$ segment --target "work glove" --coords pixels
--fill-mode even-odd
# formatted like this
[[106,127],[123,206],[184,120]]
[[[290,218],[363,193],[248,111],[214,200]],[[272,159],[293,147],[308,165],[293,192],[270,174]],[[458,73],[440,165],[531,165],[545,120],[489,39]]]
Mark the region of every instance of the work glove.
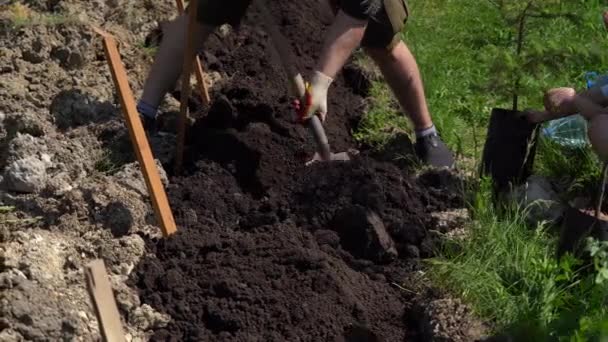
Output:
[[311,83],[306,85],[304,97],[298,100],[294,101],[294,105],[297,117],[296,118],[297,122],[302,123],[306,122],[313,115],[318,115],[323,122],[326,117],[328,109],[327,102],[328,89],[333,81],[333,79],[326,75],[316,70],[311,80]]

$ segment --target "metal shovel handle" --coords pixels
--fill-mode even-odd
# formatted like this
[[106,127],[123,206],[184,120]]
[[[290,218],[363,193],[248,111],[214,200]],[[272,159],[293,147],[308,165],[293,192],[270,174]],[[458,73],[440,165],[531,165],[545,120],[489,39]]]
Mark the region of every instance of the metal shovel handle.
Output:
[[[282,66],[287,74],[289,81],[291,90],[299,99],[304,96],[305,89],[304,80],[294,67],[295,63],[294,55],[289,46],[289,44],[274,22],[267,8],[265,0],[256,0],[256,3],[275,49],[280,57]],[[331,152],[327,137],[321,121],[317,115],[313,115],[307,122],[307,126],[314,138],[317,146],[317,151],[323,160],[331,160]]]

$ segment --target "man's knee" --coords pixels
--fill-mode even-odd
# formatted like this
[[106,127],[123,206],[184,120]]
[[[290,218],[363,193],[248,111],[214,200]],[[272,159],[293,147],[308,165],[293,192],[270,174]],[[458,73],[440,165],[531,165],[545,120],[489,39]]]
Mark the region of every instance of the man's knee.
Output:
[[369,55],[372,59],[377,60],[383,60],[396,61],[399,59],[399,55],[396,53],[398,46],[405,43],[398,37],[389,44],[384,47],[364,46],[363,48],[367,55]]

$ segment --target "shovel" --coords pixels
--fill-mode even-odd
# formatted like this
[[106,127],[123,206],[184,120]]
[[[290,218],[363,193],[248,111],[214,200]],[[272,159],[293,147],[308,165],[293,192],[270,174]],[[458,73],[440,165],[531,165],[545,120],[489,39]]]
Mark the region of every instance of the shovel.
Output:
[[[264,0],[258,0],[256,4],[261,14],[268,33],[279,56],[283,67],[288,77],[292,94],[299,98],[303,98],[305,94],[305,85],[302,76],[293,67],[295,59],[292,51],[288,48],[289,44],[286,39],[280,32],[273,20],[266,4]],[[311,161],[306,163],[307,166],[316,161],[346,161],[350,160],[350,156],[348,152],[332,153],[328,141],[326,134],[320,119],[317,115],[314,115],[304,123],[309,129],[314,139],[317,146],[317,152]]]

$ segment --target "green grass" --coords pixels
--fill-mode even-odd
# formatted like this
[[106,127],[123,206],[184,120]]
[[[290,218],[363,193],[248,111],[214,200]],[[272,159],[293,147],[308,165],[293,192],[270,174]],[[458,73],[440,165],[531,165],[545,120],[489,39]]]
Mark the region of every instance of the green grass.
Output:
[[[492,108],[511,108],[509,89],[497,87],[505,80],[497,70],[503,68],[497,61],[499,57],[511,52],[512,30],[506,26],[500,14],[489,0],[430,0],[426,1],[411,1],[411,15],[403,35],[407,44],[415,55],[422,74],[430,110],[436,125],[449,145],[466,157],[477,158],[481,152],[480,142],[484,141],[488,119]],[[566,20],[554,20],[545,25],[539,24],[537,19],[531,22],[542,29],[530,30],[529,38],[524,48],[536,57],[535,62],[524,65],[529,71],[522,80],[520,108],[541,108],[543,91],[552,87],[567,86],[584,87],[584,74],[587,70],[604,72],[603,66],[608,63],[608,46],[605,32],[600,20],[600,2],[596,0],[573,1],[564,9],[580,17],[580,23],[572,23]],[[376,100],[357,137],[359,140],[376,142],[387,139],[378,131],[387,126],[408,128],[385,85],[379,81],[374,87],[373,93]]]
[[398,103],[395,101],[390,89],[380,82],[376,82],[371,89],[370,98],[373,99],[358,129],[354,134],[355,139],[365,142],[374,146],[380,148],[387,142],[396,131],[406,131],[411,130],[411,125],[407,118],[401,114]]
[[[608,310],[605,305],[608,299],[608,287],[597,282],[595,273],[585,273],[585,269],[579,268],[580,262],[568,255],[558,262],[555,256],[555,239],[545,226],[529,227],[525,224],[525,208],[510,207],[498,213],[492,204],[489,182],[485,181],[476,192],[470,208],[474,219],[468,225],[468,238],[462,241],[447,241],[438,258],[429,261],[429,275],[435,283],[471,303],[477,314],[493,327],[496,333],[509,333],[519,341],[562,340],[595,340],[601,335],[608,339]],[[598,274],[608,271],[606,253],[598,263]]]
[[107,175],[111,175],[117,172],[121,167],[124,162],[121,157],[105,149],[99,159],[95,162],[94,167],[97,172]]
[[158,47],[156,46],[148,46],[143,42],[137,45],[137,46],[143,53],[145,55],[149,57],[154,57],[156,54],[158,50]]
[[44,218],[40,217],[36,217],[24,219],[20,219],[6,218],[10,213],[14,212],[16,208],[12,206],[0,206],[0,224],[7,225],[23,225],[34,224],[39,222]]
[[[580,89],[585,88],[584,74],[588,71],[608,72],[608,36],[601,21],[602,2],[597,0],[545,1],[548,7],[575,17],[574,21],[561,16],[554,19],[531,19],[522,59],[512,58],[514,33],[490,0],[427,0],[409,2],[412,13],[403,37],[416,57],[421,72],[433,120],[447,143],[462,159],[471,160],[469,171],[474,171],[479,164],[491,108],[511,108],[510,88],[515,75],[521,75],[520,108],[542,108],[542,97],[545,90],[560,86],[571,86]],[[608,295],[606,283],[598,282],[596,277],[604,272],[608,277],[608,263],[596,262],[596,269],[586,273],[578,272],[579,261],[569,257],[559,260],[555,259],[556,241],[555,228],[546,226],[530,227],[525,224],[525,209],[508,205],[505,210],[495,211],[487,182],[469,184],[470,211],[472,218],[468,225],[469,235],[463,242],[450,241],[429,264],[429,273],[436,286],[443,288],[466,300],[480,317],[491,325],[496,333],[507,332],[522,341],[608,341]],[[541,136],[535,162],[535,172],[549,177],[560,185],[562,200],[569,200],[577,196],[595,197],[601,171],[597,157],[588,149],[567,149]],[[378,82],[373,85],[370,107],[354,137],[380,148],[397,131],[412,131],[410,126],[384,82]]]

